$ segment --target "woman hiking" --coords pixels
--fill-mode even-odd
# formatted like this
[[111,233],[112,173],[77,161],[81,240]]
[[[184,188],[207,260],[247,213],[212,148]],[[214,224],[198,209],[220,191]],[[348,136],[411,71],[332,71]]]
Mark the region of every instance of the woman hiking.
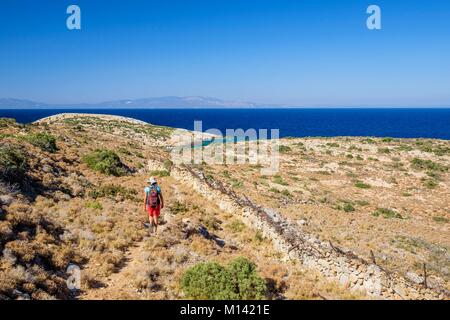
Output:
[[158,219],[161,210],[164,206],[164,202],[160,186],[158,185],[157,181],[153,176],[147,180],[148,186],[146,186],[144,190],[145,194],[144,207],[145,212],[147,212],[149,216],[150,227],[151,232],[157,233]]

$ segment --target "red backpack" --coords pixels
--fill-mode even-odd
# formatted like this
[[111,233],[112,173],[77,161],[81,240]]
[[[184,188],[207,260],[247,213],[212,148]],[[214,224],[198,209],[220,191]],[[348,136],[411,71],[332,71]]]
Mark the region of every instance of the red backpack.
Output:
[[158,191],[156,187],[151,187],[149,192],[147,194],[147,205],[153,208],[155,208],[158,206],[159,202]]

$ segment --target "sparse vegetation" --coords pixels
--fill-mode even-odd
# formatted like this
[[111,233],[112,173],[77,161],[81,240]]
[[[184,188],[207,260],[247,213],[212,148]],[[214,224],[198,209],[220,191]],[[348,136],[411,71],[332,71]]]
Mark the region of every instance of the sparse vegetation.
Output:
[[0,128],[4,128],[10,126],[16,125],[16,123],[15,119],[9,118],[0,118]]
[[435,222],[442,223],[448,223],[450,220],[450,219],[446,218],[447,217],[438,216],[434,216],[433,219]]
[[189,210],[186,204],[179,201],[174,201],[169,207],[170,212],[175,215],[181,213],[187,212]]
[[233,178],[229,180],[231,180],[231,186],[234,188],[241,188],[243,186],[243,182],[237,179]]
[[165,177],[170,176],[170,172],[166,170],[155,170],[148,173],[152,176],[159,177]]
[[434,189],[439,185],[437,181],[432,179],[424,179],[423,182],[424,186],[429,189]]
[[392,151],[388,148],[378,148],[378,153],[383,154],[390,154],[391,152]]
[[285,190],[281,191],[281,194],[286,197],[290,197],[288,198],[292,197],[292,195],[287,189],[283,189]]
[[102,210],[103,208],[103,206],[98,202],[96,201],[86,202],[86,207],[89,208],[96,210]]
[[350,201],[346,201],[342,200],[340,203],[336,204],[335,209],[340,210],[346,212],[354,212],[356,210],[354,206]]
[[355,187],[362,189],[370,189],[371,187],[370,185],[360,181],[359,181],[355,183]]
[[287,186],[289,185],[281,176],[277,175],[273,177],[273,182],[280,185]]
[[137,200],[136,198],[137,192],[134,190],[125,188],[125,187],[119,185],[113,184],[106,184],[108,185],[104,185],[97,187],[96,187],[89,191],[89,196],[92,198],[97,199],[99,198],[110,197],[114,198],[119,197],[123,199],[130,200]]
[[[160,172],[128,169],[125,164],[138,168],[146,168],[144,158],[167,159],[167,150],[160,147],[168,141],[154,127],[103,121],[91,117],[87,120],[74,118],[73,124],[60,122],[46,126],[7,124],[0,129],[0,298],[75,298],[64,288],[67,264],[74,263],[83,267],[82,288],[84,299],[166,299],[193,298],[182,288],[180,280],[186,270],[200,262],[215,261],[228,270],[226,263],[239,255],[250,257],[257,263],[260,277],[268,279],[264,298],[349,298],[356,297],[316,273],[304,273],[301,266],[294,263],[286,264],[273,246],[270,234],[255,231],[235,216],[223,210],[215,202],[203,197],[175,176],[159,179],[166,198],[166,207],[161,218],[161,234],[147,237],[149,231],[143,223],[147,218],[142,207],[142,190],[149,174],[159,176]],[[448,227],[450,210],[446,195],[448,191],[448,158],[437,155],[446,153],[447,141],[402,139],[387,142],[381,139],[339,138],[295,138],[284,143],[293,149],[291,154],[281,154],[280,176],[261,176],[259,169],[267,165],[220,166],[203,164],[197,166],[213,184],[218,180],[239,197],[246,197],[256,205],[275,211],[289,221],[290,225],[365,258],[370,247],[376,255],[377,263],[386,270],[404,274],[410,271],[420,274],[423,261],[427,264],[431,282],[448,288],[448,241],[443,235]],[[85,155],[98,148],[116,152],[130,176],[100,175],[80,163]],[[58,148],[54,154],[45,154],[23,139],[42,131],[57,138]],[[18,164],[25,164],[16,182],[26,181],[23,189],[4,178],[4,168],[14,168],[3,149],[12,149],[20,153]],[[378,147],[390,147],[390,154],[376,157]],[[425,191],[427,180],[440,187],[434,191]],[[161,171],[165,177],[173,165],[167,161]],[[432,162],[415,162],[412,157],[419,157]],[[378,207],[395,206],[389,210]],[[353,158],[345,158],[351,151]],[[378,219],[369,216],[373,212]]]
[[448,167],[432,161],[430,160],[425,160],[417,158],[414,158],[411,162],[411,166],[416,169],[419,170],[427,170],[441,172],[446,172],[448,171]]
[[170,173],[171,170],[173,166],[173,162],[171,160],[167,159],[163,162],[164,169],[168,172]]
[[230,222],[227,226],[231,232],[232,231],[233,233],[237,233],[241,232],[245,229],[245,225],[239,220],[234,219],[231,223]]
[[282,153],[288,153],[292,151],[291,147],[284,145],[280,145],[279,148],[279,152]]
[[395,211],[391,209],[383,208],[378,208],[372,215],[376,217],[382,216],[387,219],[395,218],[399,219],[403,219],[402,215]]

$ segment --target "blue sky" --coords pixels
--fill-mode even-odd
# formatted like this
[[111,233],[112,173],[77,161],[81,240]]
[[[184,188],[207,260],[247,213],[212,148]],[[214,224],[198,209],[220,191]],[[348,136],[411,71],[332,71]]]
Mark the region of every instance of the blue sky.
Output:
[[[335,1],[317,0],[302,1],[232,0],[133,1],[57,0],[16,0],[0,2],[0,97],[27,99],[52,103],[97,102],[107,100],[174,95],[181,96],[198,95],[262,103],[304,106],[450,106],[450,1],[438,0]],[[71,4],[80,5],[82,15],[82,31],[69,31],[66,27],[66,7]],[[366,28],[366,8],[372,3],[382,8],[382,31],[371,31]]]

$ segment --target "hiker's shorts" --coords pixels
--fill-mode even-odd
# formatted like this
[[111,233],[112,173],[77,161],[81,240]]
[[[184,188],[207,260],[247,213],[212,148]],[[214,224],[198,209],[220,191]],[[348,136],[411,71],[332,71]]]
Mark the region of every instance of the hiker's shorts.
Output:
[[156,207],[147,206],[147,210],[149,215],[149,217],[159,217],[160,215],[160,205],[159,205]]

